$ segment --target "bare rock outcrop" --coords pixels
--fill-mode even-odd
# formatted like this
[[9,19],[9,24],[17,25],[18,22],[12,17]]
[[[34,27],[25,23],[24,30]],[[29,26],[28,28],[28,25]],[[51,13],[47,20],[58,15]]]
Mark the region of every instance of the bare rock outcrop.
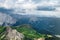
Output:
[[7,27],[7,32],[6,39],[9,40],[23,40],[24,39],[24,35],[23,34],[18,32],[16,29],[12,29],[9,27]]

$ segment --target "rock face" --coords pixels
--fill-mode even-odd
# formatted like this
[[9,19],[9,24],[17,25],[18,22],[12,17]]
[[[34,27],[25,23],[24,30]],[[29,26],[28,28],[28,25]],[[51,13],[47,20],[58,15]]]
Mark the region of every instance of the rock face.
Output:
[[37,40],[45,40],[45,38],[40,38]]
[[21,33],[17,32],[17,30],[13,29],[12,29],[9,27],[7,27],[7,32],[6,39],[9,40],[23,40],[24,39],[24,35]]
[[34,38],[34,40],[45,40],[45,38],[37,38],[39,39]]

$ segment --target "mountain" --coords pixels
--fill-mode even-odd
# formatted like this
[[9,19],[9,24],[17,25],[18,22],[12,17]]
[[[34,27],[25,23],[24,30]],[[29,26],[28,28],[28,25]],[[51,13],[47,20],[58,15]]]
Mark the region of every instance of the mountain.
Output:
[[9,27],[6,28],[7,35],[6,33],[6,38],[3,40],[7,39],[5,40],[23,40],[24,39],[24,35],[16,30],[17,29],[13,29]]
[[0,26],[0,40],[46,40],[44,39],[47,38],[49,39],[46,39],[47,40],[51,40],[52,37],[53,40],[57,40],[58,39],[59,40],[59,38],[58,38],[51,36],[50,35],[51,38],[49,38],[49,36],[48,37],[49,34],[43,34],[39,33],[30,26],[32,25],[24,24],[25,25],[16,26],[12,26],[14,27],[10,26],[12,27],[8,26],[4,27]]
[[0,25],[3,26],[18,26],[23,24],[27,24],[31,25],[32,28],[36,30],[36,31],[41,33],[55,35],[56,36],[60,35],[60,30],[59,32],[60,28],[59,30],[60,26],[60,18],[52,17],[46,17],[33,15],[21,15],[13,13],[13,10],[11,9],[0,8]]
[[27,17],[23,15],[23,18],[21,15],[21,18],[12,26],[18,26],[24,24],[30,24],[32,27],[33,28],[37,31],[41,33],[50,34],[55,35],[59,35],[60,34],[59,30],[60,26],[59,23],[60,25],[60,20],[59,22],[60,18],[48,17],[41,17],[31,16],[27,16]]
[[3,27],[0,26],[0,40],[23,40],[24,39],[24,35],[16,30],[17,29],[13,29],[10,27],[9,26]]
[[8,26],[4,27],[0,26],[0,40],[35,40],[36,39],[37,40],[44,37],[45,40],[46,35],[45,34],[41,34],[37,32],[37,31],[30,27],[32,26],[25,24],[23,25],[21,25],[17,27],[12,27]]

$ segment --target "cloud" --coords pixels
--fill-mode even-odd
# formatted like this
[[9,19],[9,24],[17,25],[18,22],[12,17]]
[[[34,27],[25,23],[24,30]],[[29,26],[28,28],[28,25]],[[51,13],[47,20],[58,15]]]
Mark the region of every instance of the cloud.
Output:
[[20,14],[25,15],[34,15],[45,16],[49,17],[48,16],[54,17],[52,16],[56,17],[60,17],[60,1],[58,0],[34,0],[36,1],[32,0],[0,0],[0,7],[3,7],[7,9],[14,9],[15,12],[13,13],[18,14],[22,15]]
[[60,18],[60,11],[43,11],[31,10],[33,11],[28,11],[25,13],[18,13],[21,15],[33,15],[41,17],[53,17]]
[[[28,0],[1,0],[0,3],[0,7],[10,8],[14,8],[21,7],[25,8],[25,9],[29,7],[30,8],[34,8],[35,4],[33,4],[31,0],[27,1]],[[2,1],[2,2],[1,3],[1,1]],[[27,6],[27,7],[26,8],[26,6]]]
[[[17,7],[21,8],[19,7],[26,9],[33,9],[37,7],[38,6],[55,6],[59,4],[59,0],[34,0],[36,1],[32,0],[1,0],[0,3],[0,7],[11,8],[19,8]],[[38,3],[35,3],[36,2]]]
[[36,10],[41,11],[55,11],[56,10],[55,7],[49,6],[41,6],[43,7],[39,6],[36,8]]
[[38,21],[38,18],[34,16],[33,16],[29,19],[30,23],[31,21],[34,22]]
[[6,9],[2,7],[1,9],[0,7],[0,13],[12,13],[14,11],[11,9]]

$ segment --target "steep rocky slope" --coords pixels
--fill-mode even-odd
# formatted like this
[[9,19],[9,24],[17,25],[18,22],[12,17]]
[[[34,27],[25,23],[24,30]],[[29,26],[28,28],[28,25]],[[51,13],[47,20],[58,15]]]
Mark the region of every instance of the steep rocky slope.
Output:
[[7,27],[7,31],[6,40],[23,40],[24,36],[23,34],[18,32],[16,29],[12,29],[9,27]]
[[10,27],[0,27],[0,40],[23,40],[24,39],[24,35],[16,30],[17,29],[13,29]]

